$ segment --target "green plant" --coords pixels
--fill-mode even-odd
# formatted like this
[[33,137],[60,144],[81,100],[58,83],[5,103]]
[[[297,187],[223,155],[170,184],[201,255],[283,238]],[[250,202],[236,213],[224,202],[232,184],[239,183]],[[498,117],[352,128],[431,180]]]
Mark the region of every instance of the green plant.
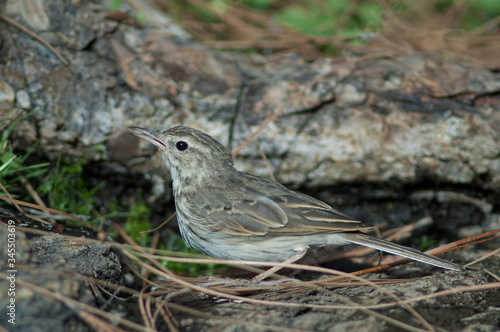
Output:
[[414,241],[415,246],[419,248],[419,250],[423,251],[427,251],[431,248],[436,247],[439,245],[438,241],[430,239],[428,235],[425,234],[420,237],[416,238],[412,238],[413,243]]
[[[32,113],[31,113],[13,120],[9,119],[4,119],[0,125],[2,129],[0,139],[0,182],[14,198],[19,198],[23,193],[21,183],[21,178],[29,179],[34,178],[39,178],[48,172],[49,163],[40,163],[29,166],[25,165],[26,161],[30,156],[36,147],[37,146],[32,146],[29,150],[21,154],[19,151],[15,151],[11,139],[12,132],[19,123],[27,119]],[[0,195],[7,195],[3,192],[0,192]]]
[[128,214],[126,222],[123,226],[124,231],[139,245],[147,247],[151,245],[151,238],[150,234],[145,232],[153,228],[150,223],[149,218],[151,213],[150,209],[140,198],[131,208]]
[[47,203],[50,207],[73,214],[89,216],[93,214],[92,213],[96,203],[95,194],[105,185],[104,181],[89,189],[86,181],[84,177],[84,162],[65,157],[59,157],[54,167],[46,175],[37,190],[38,193],[47,197],[48,201]]
[[380,17],[381,8],[377,3],[364,2],[360,3],[344,1],[331,0],[323,2],[311,1],[305,1],[304,3],[285,7],[276,16],[277,22],[306,34],[318,36],[360,36],[363,32],[363,27],[372,20],[379,21]]
[[[84,177],[83,161],[79,161],[66,157],[60,157],[54,167],[51,162],[36,163],[29,166],[30,158],[37,147],[36,143],[26,151],[21,152],[15,149],[16,144],[12,141],[11,136],[17,125],[31,116],[33,112],[15,119],[9,118],[2,121],[0,125],[3,129],[0,138],[0,182],[13,197],[27,201],[33,201],[26,189],[22,181],[27,180],[37,188],[36,192],[49,207],[77,215],[91,216],[96,203],[95,194],[106,184],[102,182],[90,189]],[[4,200],[1,204],[8,204]]]
[[[496,0],[478,0],[480,1],[472,0],[468,0],[467,3],[468,8],[466,13],[461,20],[460,25],[465,31],[471,31],[477,28],[494,19],[500,15],[500,2]],[[494,25],[498,28],[498,23]]]
[[[163,261],[162,264],[167,268],[172,271],[192,276],[207,275],[211,275],[216,274],[216,271],[222,268],[220,265],[212,264],[204,264],[182,263],[177,262]],[[200,255],[199,251],[191,248],[187,248],[182,239],[178,234],[171,231],[172,232],[168,232],[168,240],[160,245],[160,249],[162,249],[170,251],[181,252],[194,255],[196,256]]]

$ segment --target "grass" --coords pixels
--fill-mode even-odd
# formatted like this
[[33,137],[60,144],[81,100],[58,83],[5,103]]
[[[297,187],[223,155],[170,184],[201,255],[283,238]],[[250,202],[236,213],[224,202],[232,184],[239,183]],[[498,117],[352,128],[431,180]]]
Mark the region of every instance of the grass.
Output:
[[96,205],[96,194],[100,189],[104,187],[106,183],[104,181],[90,188],[84,177],[84,162],[71,158],[59,156],[54,166],[45,176],[38,187],[37,193],[47,198],[48,205],[56,209],[70,213],[80,215],[84,215],[89,216],[93,214],[93,210]]
[[32,165],[26,165],[26,161],[37,147],[33,146],[22,155],[16,154],[10,140],[11,134],[16,125],[31,115],[29,113],[28,115],[14,119],[4,119],[0,125],[1,131],[2,133],[0,139],[0,181],[9,192],[11,192],[14,198],[20,198],[20,192],[18,189],[21,178],[29,179],[41,177],[47,172],[49,163],[40,163]]

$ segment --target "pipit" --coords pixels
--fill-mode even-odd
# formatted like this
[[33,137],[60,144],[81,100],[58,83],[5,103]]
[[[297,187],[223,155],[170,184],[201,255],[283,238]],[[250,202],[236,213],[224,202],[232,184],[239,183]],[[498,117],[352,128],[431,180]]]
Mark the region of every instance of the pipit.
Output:
[[[446,269],[461,271],[461,266],[407,247],[364,234],[374,227],[354,219],[319,200],[291,190],[274,181],[239,171],[234,168],[231,153],[216,140],[204,133],[188,127],[177,126],[162,132],[144,129],[139,127],[128,127],[128,133],[155,145],[159,149],[171,174],[178,222],[182,238],[187,245],[215,258],[238,260],[254,260],[272,262],[293,262],[303,257],[309,247],[316,246],[358,244]],[[260,281],[280,268],[276,267],[256,277],[253,281]]]

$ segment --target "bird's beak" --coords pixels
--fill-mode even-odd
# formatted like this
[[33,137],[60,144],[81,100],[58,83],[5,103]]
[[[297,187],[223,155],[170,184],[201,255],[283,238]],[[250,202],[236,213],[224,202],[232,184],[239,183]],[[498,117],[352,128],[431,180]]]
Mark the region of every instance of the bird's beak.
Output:
[[136,137],[146,141],[158,147],[158,149],[162,150],[163,152],[166,148],[166,146],[163,142],[159,137],[160,133],[159,131],[150,130],[139,127],[132,126],[127,128],[129,134]]

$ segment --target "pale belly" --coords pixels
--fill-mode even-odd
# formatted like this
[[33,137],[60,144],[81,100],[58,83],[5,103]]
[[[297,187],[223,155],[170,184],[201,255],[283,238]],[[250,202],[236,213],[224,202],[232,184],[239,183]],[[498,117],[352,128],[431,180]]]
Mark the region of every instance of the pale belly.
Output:
[[179,223],[182,237],[186,244],[190,247],[198,250],[212,257],[223,259],[277,262],[281,262],[289,258],[298,252],[305,250],[311,246],[342,245],[350,243],[343,239],[341,234],[326,234],[290,236],[273,237],[257,236],[222,237],[218,234],[208,234],[203,238],[199,237],[183,222]]

